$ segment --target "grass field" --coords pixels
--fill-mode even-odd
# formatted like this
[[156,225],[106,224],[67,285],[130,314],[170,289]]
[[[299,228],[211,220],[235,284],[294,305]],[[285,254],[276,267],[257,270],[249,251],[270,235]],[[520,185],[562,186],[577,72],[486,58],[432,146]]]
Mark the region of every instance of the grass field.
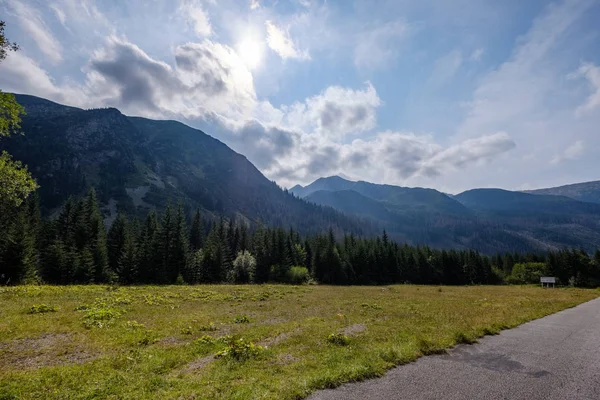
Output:
[[119,287],[95,286],[29,286],[0,288],[0,399],[178,398],[183,399],[221,398],[226,399],[294,399],[304,397],[316,389],[334,386],[343,382],[379,376],[394,365],[409,362],[425,354],[437,353],[458,343],[472,342],[478,338],[581,303],[599,296],[599,290],[560,289],[544,290],[534,287],[435,287],[413,286],[364,287],[290,286],[222,286]]

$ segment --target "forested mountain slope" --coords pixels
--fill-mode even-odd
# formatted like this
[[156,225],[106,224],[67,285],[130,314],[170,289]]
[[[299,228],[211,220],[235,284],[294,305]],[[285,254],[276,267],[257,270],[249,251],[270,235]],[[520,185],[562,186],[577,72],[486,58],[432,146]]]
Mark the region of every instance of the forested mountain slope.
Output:
[[600,181],[593,181],[581,183],[571,184],[558,187],[539,189],[535,190],[525,191],[527,193],[543,195],[552,195],[565,196],[576,200],[588,202],[600,203]]
[[40,185],[39,193],[43,212],[48,215],[59,209],[69,196],[81,196],[92,186],[96,188],[100,201],[109,220],[120,210],[127,214],[143,216],[152,208],[162,211],[168,202],[182,201],[187,210],[198,207],[213,214],[245,219],[251,222],[285,227],[292,226],[303,232],[333,229],[338,232],[374,233],[380,231],[333,210],[305,202],[286,192],[270,181],[244,156],[235,152],[218,140],[202,132],[175,121],[161,121],[125,116],[115,108],[86,110],[61,105],[32,96],[16,95],[17,101],[25,107],[27,113],[21,124],[24,135],[16,135],[0,143],[0,149],[6,149],[17,159],[27,164]]
[[568,246],[582,246],[590,251],[600,246],[600,205],[578,201],[562,196],[535,195],[498,189],[474,189],[452,197],[432,189],[398,187],[391,185],[381,185],[365,182],[352,182],[339,177],[319,178],[307,187],[296,186],[289,191],[318,204],[330,206],[351,215],[361,216],[382,223],[394,239],[416,244],[428,244],[445,248],[472,248],[488,253],[503,251],[540,251]]

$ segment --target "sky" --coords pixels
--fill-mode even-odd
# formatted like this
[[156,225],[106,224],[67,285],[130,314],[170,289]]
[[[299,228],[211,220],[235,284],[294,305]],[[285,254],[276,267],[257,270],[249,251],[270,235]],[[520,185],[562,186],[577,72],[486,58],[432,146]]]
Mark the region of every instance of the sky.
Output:
[[178,120],[216,137],[246,157],[270,179],[285,187],[309,183],[322,176],[339,175],[350,179],[406,186],[432,187],[452,194],[478,186],[522,190],[600,179],[600,4],[600,0],[418,0],[47,0],[0,0],[0,19],[6,22],[6,35],[22,48],[0,63],[0,90],[40,96],[61,103],[84,108],[115,107],[126,115]]

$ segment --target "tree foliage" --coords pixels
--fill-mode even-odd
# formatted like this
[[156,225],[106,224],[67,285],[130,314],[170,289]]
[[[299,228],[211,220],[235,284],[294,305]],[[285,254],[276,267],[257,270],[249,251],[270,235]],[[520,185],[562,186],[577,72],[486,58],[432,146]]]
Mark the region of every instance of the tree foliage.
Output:
[[[587,287],[600,286],[600,250],[591,256],[581,249],[567,249],[540,254],[525,254],[511,253],[488,256],[472,250],[441,250],[423,246],[411,246],[391,241],[386,233],[374,238],[362,238],[351,235],[336,237],[333,231],[304,237],[292,229],[259,227],[249,230],[246,224],[232,219],[201,217],[199,212],[188,213],[181,204],[176,208],[169,206],[161,216],[152,210],[142,223],[118,215],[107,232],[93,188],[84,198],[68,200],[56,218],[41,221],[36,196],[32,196],[8,216],[5,232],[0,241],[0,283],[14,284],[40,281],[59,284],[79,283],[170,284],[185,282],[190,284],[223,282],[246,283],[278,282],[299,284],[311,280],[326,284],[381,285],[398,283],[463,285],[515,283],[519,284],[538,283],[541,275],[556,276],[561,284]],[[192,244],[191,236],[206,238]],[[190,215],[192,228],[187,228]]]
[[[27,196],[38,187],[25,166],[18,161],[14,161],[8,153],[2,152],[0,155],[0,213],[4,214],[8,212],[11,207],[18,207]],[[21,119],[21,115],[25,114],[24,108],[16,102],[14,95],[7,93],[3,93],[0,89],[0,138],[8,136],[14,133],[19,132]],[[5,23],[0,20],[0,62],[6,58],[8,52],[18,50],[16,43],[12,43],[6,38],[4,33]],[[0,216],[0,229],[3,225],[2,218]]]

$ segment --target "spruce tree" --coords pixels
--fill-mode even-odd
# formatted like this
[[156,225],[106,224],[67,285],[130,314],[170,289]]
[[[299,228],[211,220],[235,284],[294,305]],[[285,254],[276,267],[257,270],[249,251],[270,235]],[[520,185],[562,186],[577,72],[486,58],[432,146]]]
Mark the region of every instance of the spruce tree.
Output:
[[204,239],[203,237],[204,231],[203,227],[201,214],[199,209],[196,209],[193,217],[191,226],[190,231],[190,249],[195,252],[203,247],[203,243]]
[[119,262],[125,245],[126,235],[131,233],[130,232],[126,232],[128,223],[126,218],[123,214],[119,213],[109,229],[107,239],[107,248],[108,252],[109,268],[112,273],[117,273],[119,269]]

